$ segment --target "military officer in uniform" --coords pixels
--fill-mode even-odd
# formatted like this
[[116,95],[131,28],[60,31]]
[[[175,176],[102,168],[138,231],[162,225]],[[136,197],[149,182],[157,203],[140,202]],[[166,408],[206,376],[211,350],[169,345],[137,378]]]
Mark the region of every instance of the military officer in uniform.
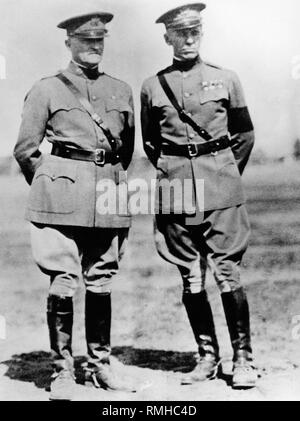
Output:
[[[131,88],[125,83],[100,71],[98,66],[102,59],[107,29],[105,25],[113,19],[112,13],[99,12],[70,18],[57,25],[67,31],[66,45],[73,57],[65,71],[38,81],[26,96],[19,135],[14,154],[31,189],[27,211],[27,218],[31,223],[31,236],[33,255],[39,268],[51,278],[47,309],[47,319],[55,368],[52,378],[50,399],[71,399],[74,382],[74,373],[72,351],[73,296],[82,273],[86,288],[85,319],[88,359],[85,375],[98,386],[110,390],[129,389],[110,366],[111,290],[111,281],[118,271],[128,234],[131,215],[114,209],[108,212],[100,211],[99,196],[102,190],[100,181],[109,180],[117,191],[120,186],[126,184],[126,170],[131,160],[134,146],[134,114]],[[51,155],[41,154],[39,147],[45,137],[52,145]]]
[[[183,301],[199,350],[199,360],[194,370],[182,377],[182,385],[215,378],[220,367],[219,347],[216,335],[212,313],[205,288],[205,272],[208,265],[212,270],[220,291],[233,350],[233,373],[232,386],[236,388],[254,387],[257,375],[253,365],[250,335],[249,310],[246,294],[240,281],[239,267],[248,244],[249,225],[241,179],[254,143],[253,127],[238,76],[232,71],[205,62],[198,53],[202,37],[201,11],[206,7],[204,3],[192,3],[173,9],[162,15],[156,22],[166,24],[165,42],[173,48],[174,57],[171,65],[143,83],[141,95],[141,115],[144,149],[150,160],[157,169],[158,186],[156,196],[155,238],[159,254],[166,260],[178,266],[183,282]],[[191,181],[183,195],[166,191],[175,180],[182,182]],[[204,180],[204,187],[198,180]]]

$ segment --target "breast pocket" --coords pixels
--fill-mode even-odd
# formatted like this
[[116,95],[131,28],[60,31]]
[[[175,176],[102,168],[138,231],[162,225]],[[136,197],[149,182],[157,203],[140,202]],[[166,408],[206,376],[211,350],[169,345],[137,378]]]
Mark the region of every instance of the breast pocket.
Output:
[[106,112],[107,113],[109,117],[119,117],[124,116],[124,113],[132,112],[130,105],[123,100],[113,100],[108,99],[106,102],[105,106]]
[[77,166],[76,162],[63,159],[52,162],[47,162],[41,165],[36,172],[32,184],[29,199],[29,209],[38,212],[61,214],[69,214],[74,213],[76,193],[75,188],[77,173]]
[[56,134],[67,137],[75,137],[82,136],[86,135],[86,128],[93,124],[89,121],[91,120],[86,111],[77,104],[75,100],[73,101],[64,101],[66,102],[56,100],[56,102],[53,101],[51,108],[51,116],[50,118],[51,124]]
[[129,104],[124,100],[116,98],[117,99],[107,99],[105,105],[106,115],[106,119],[108,123],[110,128],[115,134],[119,136],[123,129],[126,119],[126,114],[133,112]]
[[217,88],[213,89],[210,89],[206,90],[202,89],[200,92],[200,103],[203,104],[216,103],[221,102],[228,101],[229,97],[229,95],[228,91],[224,88]]

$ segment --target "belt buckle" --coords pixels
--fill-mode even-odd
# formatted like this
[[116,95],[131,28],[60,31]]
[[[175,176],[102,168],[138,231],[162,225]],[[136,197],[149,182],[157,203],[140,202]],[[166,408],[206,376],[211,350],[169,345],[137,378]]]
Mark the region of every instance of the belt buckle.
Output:
[[95,156],[94,161],[96,165],[104,165],[105,163],[105,149],[96,149],[95,152]]
[[198,152],[197,148],[195,143],[191,143],[189,144],[188,145],[188,149],[189,157],[192,158],[197,156]]

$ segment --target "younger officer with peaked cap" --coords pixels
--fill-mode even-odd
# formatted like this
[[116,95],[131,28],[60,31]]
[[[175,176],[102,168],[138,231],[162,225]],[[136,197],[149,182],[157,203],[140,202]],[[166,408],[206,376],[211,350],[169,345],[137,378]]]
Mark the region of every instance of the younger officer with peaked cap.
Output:
[[[50,399],[71,399],[74,382],[74,373],[72,351],[73,297],[82,273],[86,288],[85,313],[86,339],[89,358],[86,370],[88,376],[98,386],[111,390],[128,389],[127,385],[118,378],[110,367],[111,281],[117,272],[127,239],[130,222],[130,216],[124,212],[124,206],[104,212],[99,208],[100,180],[109,180],[111,187],[117,189],[126,182],[126,170],[131,160],[134,146],[134,116],[132,92],[127,84],[104,73],[99,72],[98,66],[102,59],[104,47],[104,39],[107,33],[106,24],[114,18],[111,13],[99,12],[71,18],[61,23],[57,27],[68,30],[66,44],[73,58],[65,71],[37,82],[26,97],[18,140],[14,150],[14,154],[31,188],[26,218],[31,222],[31,236],[33,255],[37,264],[43,272],[50,276],[50,285],[47,314],[51,348],[55,365],[55,372],[52,378]],[[45,137],[53,145],[51,155],[40,154],[39,147]],[[117,209],[123,209],[120,215]]]
[[[194,3],[175,8],[162,15],[156,22],[166,24],[165,42],[173,48],[174,55],[173,64],[145,81],[141,93],[141,115],[144,149],[157,171],[158,187],[156,197],[157,210],[155,238],[159,254],[166,260],[177,265],[183,280],[183,300],[198,347],[200,358],[195,370],[182,378],[182,385],[215,378],[220,364],[219,347],[216,336],[212,313],[205,288],[205,275],[207,264],[211,267],[220,291],[233,349],[233,388],[254,387],[257,373],[252,365],[248,301],[240,280],[239,266],[248,244],[249,226],[241,180],[241,176],[247,163],[254,141],[253,127],[246,105],[240,81],[234,72],[204,62],[198,53],[202,36],[202,26],[200,13],[206,6],[202,3]],[[184,195],[173,194],[169,184],[179,182],[185,187]],[[202,191],[200,180],[204,180],[204,199]]]

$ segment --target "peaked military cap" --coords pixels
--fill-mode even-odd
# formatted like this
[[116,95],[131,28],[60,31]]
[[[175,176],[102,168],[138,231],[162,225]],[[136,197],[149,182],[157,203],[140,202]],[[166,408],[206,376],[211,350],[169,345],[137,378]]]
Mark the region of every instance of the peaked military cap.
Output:
[[89,39],[98,38],[104,38],[107,33],[107,29],[105,28],[105,24],[111,21],[113,17],[113,14],[105,12],[96,12],[94,13],[86,14],[73,17],[63,21],[56,26],[62,29],[66,29],[68,36],[75,36],[79,38],[85,38]]
[[164,23],[167,29],[179,29],[192,28],[201,25],[201,19],[200,12],[206,8],[206,5],[203,3],[192,3],[186,4],[172,9],[165,13],[156,20],[156,23]]

